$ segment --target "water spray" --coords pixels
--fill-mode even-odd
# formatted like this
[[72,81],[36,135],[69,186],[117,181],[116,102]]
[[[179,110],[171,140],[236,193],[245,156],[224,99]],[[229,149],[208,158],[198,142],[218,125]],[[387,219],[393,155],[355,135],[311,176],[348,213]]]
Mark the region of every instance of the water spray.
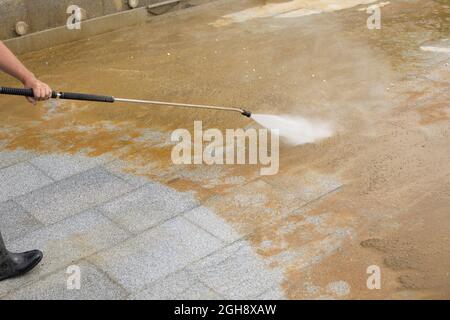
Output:
[[[202,109],[235,112],[237,112],[251,119],[252,113],[246,110],[240,108],[216,106],[192,104],[166,102],[160,101],[140,100],[120,98],[116,98],[112,96],[106,96],[89,94],[64,92],[53,91],[51,98],[55,99],[76,100],[97,102],[110,103],[121,102],[125,103],[154,105],[167,106]],[[0,94],[30,97],[34,97],[33,89],[0,87]]]
[[[240,108],[192,104],[166,102],[160,101],[140,100],[120,98],[109,96],[53,91],[51,98],[56,99],[77,100],[107,103],[121,102],[124,103],[141,104],[192,108],[232,112],[237,112],[244,116],[252,119],[262,126],[268,129],[273,133],[283,137],[289,144],[298,145],[309,143],[314,143],[333,135],[333,129],[329,123],[319,121],[315,121],[290,115],[284,115],[252,114],[252,112]],[[0,87],[0,94],[30,97],[34,97],[33,89]]]

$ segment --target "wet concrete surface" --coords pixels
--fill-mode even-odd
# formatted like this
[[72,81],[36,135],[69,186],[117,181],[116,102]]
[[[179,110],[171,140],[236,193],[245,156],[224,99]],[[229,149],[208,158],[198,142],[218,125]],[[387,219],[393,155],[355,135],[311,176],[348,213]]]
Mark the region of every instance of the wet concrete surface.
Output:
[[[282,143],[280,153],[280,172],[274,176],[260,177],[258,166],[174,166],[171,161],[170,132],[178,127],[192,130],[194,120],[202,120],[205,128],[236,128],[257,126],[252,121],[232,113],[181,110],[173,108],[59,101],[32,107],[18,98],[2,97],[0,104],[0,142],[4,150],[23,149],[44,154],[68,153],[93,157],[108,155],[123,162],[125,171],[189,193],[246,239],[258,256],[282,276],[281,289],[286,298],[450,298],[449,207],[450,158],[449,143],[449,53],[420,50],[425,45],[448,47],[450,6],[443,1],[392,1],[382,8],[382,29],[367,29],[367,3],[356,7],[357,1],[349,1],[348,9],[291,17],[277,6],[254,11],[248,10],[266,2],[273,6],[284,1],[218,1],[217,2],[168,19],[161,18],[144,25],[24,55],[22,59],[42,79],[58,90],[101,93],[122,97],[244,107],[257,113],[284,114],[314,118],[334,123],[336,135],[319,143],[293,147]],[[382,290],[368,290],[366,268],[378,264],[382,271]],[[311,1],[293,1],[299,6],[291,9],[325,10]],[[256,13],[234,21],[245,10]],[[1,75],[3,85],[14,85],[12,81]]]

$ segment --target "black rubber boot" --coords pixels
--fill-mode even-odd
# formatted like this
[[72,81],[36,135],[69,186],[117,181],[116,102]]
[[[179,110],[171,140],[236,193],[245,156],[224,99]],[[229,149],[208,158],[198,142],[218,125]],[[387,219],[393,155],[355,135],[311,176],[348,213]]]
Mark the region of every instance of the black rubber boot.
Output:
[[30,251],[22,253],[12,253],[7,250],[3,241],[3,239],[0,232],[0,281],[15,277],[21,276],[30,271],[39,264],[42,259],[43,255],[41,251],[37,250]]

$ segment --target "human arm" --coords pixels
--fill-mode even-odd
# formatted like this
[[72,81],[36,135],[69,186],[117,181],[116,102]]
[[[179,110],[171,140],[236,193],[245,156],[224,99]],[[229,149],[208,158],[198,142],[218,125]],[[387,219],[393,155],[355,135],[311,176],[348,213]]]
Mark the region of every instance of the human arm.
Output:
[[13,53],[0,41],[0,70],[12,76],[22,82],[25,88],[32,88],[35,97],[27,99],[34,104],[37,101],[46,100],[50,98],[52,94],[51,88],[46,84],[37,79],[33,73],[27,69]]

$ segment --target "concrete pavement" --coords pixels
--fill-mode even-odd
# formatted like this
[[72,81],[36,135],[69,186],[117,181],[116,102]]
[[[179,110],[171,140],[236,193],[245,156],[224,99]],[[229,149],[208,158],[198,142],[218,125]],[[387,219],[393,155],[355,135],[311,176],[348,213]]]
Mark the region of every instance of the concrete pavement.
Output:
[[[189,193],[182,193],[162,185],[130,176],[124,179],[125,174],[106,168],[114,159],[31,154],[27,152],[13,152],[1,151],[0,156],[0,174],[2,178],[0,212],[3,234],[10,250],[20,251],[40,247],[46,254],[41,266],[25,277],[0,283],[0,296],[4,299],[68,299],[171,298],[253,298],[266,293],[280,281],[280,275],[265,267],[242,237],[202,206]],[[67,290],[67,266],[78,265],[81,270],[81,290]]]
[[[42,249],[46,256],[38,268],[25,277],[0,283],[0,295],[2,299],[195,299],[224,299],[283,298],[280,287],[283,277],[280,269],[274,268],[258,256],[247,240],[251,232],[243,233],[238,231],[208,208],[200,204],[191,193],[185,193],[146,179],[121,172],[117,165],[112,165],[116,159],[106,157],[92,158],[79,155],[42,155],[18,151],[0,151],[0,170],[2,196],[0,206],[3,234],[10,250],[21,251],[36,248]],[[69,276],[66,272],[71,265],[79,266],[81,271],[81,290],[67,290]],[[210,202],[227,201],[226,197],[245,194],[245,186],[225,196],[212,198]],[[309,193],[309,199],[319,198],[330,190],[326,188],[313,195]],[[249,185],[248,190],[256,190],[251,184],[263,184],[264,189],[266,182],[258,179]],[[262,204],[254,203],[255,210]]]

